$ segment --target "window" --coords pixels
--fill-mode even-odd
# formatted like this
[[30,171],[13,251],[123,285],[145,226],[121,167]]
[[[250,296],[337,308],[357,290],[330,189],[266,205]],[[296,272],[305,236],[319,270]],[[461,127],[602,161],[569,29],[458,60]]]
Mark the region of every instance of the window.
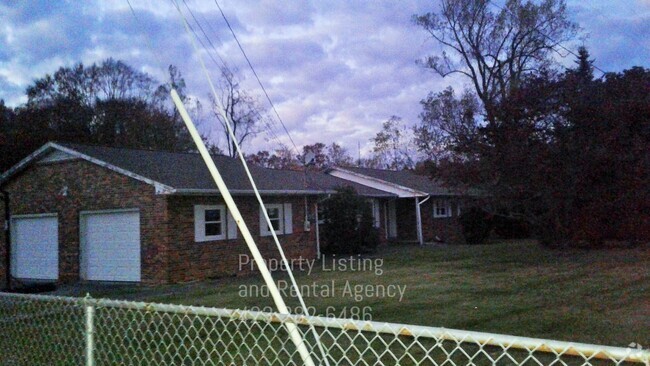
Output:
[[194,210],[195,234],[195,241],[199,242],[203,241],[218,240],[222,240],[226,239],[226,219],[227,221],[225,206],[221,205],[207,206],[209,205],[196,205]]
[[204,211],[205,217],[205,232],[206,236],[218,236],[222,235],[223,229],[222,210],[217,208],[218,209],[207,209]]
[[268,227],[268,223],[267,222],[266,232],[274,231],[277,233],[282,231],[282,222],[281,211],[282,207],[279,205],[274,205],[266,208],[273,230]]
[[265,236],[270,236],[274,231],[277,235],[284,234],[288,234],[292,233],[292,213],[291,204],[286,203],[284,204],[269,204],[265,205],[265,208],[270,220],[271,226],[270,228],[261,210],[260,211],[260,235]]
[[450,201],[446,200],[441,200],[439,201],[435,201],[433,207],[434,218],[442,218],[451,217],[452,215],[451,209],[451,205]]

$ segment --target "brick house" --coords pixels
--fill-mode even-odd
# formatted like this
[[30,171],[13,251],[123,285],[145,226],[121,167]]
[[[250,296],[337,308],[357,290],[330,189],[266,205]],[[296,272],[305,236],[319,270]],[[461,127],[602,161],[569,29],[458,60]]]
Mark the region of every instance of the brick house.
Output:
[[[0,256],[9,260],[12,279],[69,282],[83,281],[138,282],[153,284],[180,282],[241,274],[249,271],[239,265],[240,254],[248,254],[248,250],[199,154],[114,148],[51,142],[42,147],[0,176],[0,186],[9,196],[11,251],[7,256],[6,236],[1,237]],[[319,247],[318,203],[341,186],[349,186],[372,202],[376,226],[381,231],[384,243],[394,240],[432,240],[453,231],[452,216],[456,209],[446,197],[450,195],[427,178],[410,173],[354,168],[336,168],[323,172],[304,172],[250,167],[272,222],[272,229],[265,223],[251,187],[238,160],[223,156],[214,156],[215,161],[263,255],[267,258],[279,256],[270,236],[273,229],[278,235],[287,257],[312,259],[318,255]],[[6,281],[7,261],[2,259],[0,266],[0,284]]]
[[430,242],[465,243],[461,228],[457,219],[460,214],[465,196],[460,192],[456,192],[447,188],[426,176],[419,175],[411,171],[399,171],[352,167],[335,167],[327,170],[328,174],[347,181],[393,194],[393,197],[373,199],[376,204],[376,217],[381,217],[383,221],[380,226],[384,229],[384,236],[388,241],[411,242],[423,243]]

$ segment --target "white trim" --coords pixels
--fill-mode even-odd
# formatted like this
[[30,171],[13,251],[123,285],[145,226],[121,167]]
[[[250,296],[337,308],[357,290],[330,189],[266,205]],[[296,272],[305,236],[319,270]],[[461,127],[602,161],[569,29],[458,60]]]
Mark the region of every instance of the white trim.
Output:
[[[202,242],[220,240],[225,240],[227,236],[227,224],[228,218],[227,218],[225,205],[194,205],[194,216],[195,238],[195,242]],[[205,212],[208,210],[220,210],[220,219],[219,223],[221,227],[221,235],[206,235],[205,226],[206,225],[205,218]],[[207,222],[210,223],[218,223],[216,222]]]
[[373,222],[373,227],[376,228],[380,228],[380,211],[379,200],[375,198],[367,199],[371,206],[371,211]]
[[23,159],[1,175],[0,176],[0,184],[5,182],[8,178],[12,176],[16,173],[21,170],[29,163],[33,160],[40,156],[46,151],[55,146],[55,143],[49,142],[38,149]]
[[[434,200],[433,205],[433,217],[436,218],[447,218],[452,217],[451,202],[450,200],[446,199],[437,199],[439,200]],[[442,206],[443,204],[446,212],[445,214],[438,214],[437,210],[439,206]]]
[[76,159],[77,158],[69,154],[59,150],[58,150],[47,154],[36,163],[39,164],[49,164]]
[[398,197],[408,197],[427,196],[429,193],[424,192],[373,177],[343,169],[336,167],[338,168],[333,168],[327,173],[338,178],[350,181],[376,189],[398,195]]
[[79,216],[83,215],[102,214],[120,213],[133,212],[138,212],[141,210],[138,208],[126,208],[124,209],[117,209],[95,210],[85,210],[79,211]]
[[[337,192],[334,190],[324,190],[320,191],[316,190],[260,190],[260,193],[264,195],[303,195],[307,194],[320,195],[333,194]],[[180,195],[184,194],[189,195],[221,195],[220,191],[217,189],[203,189],[183,188],[181,189],[176,189],[172,192],[168,192],[171,194],[176,194]],[[245,195],[248,194],[253,195],[255,192],[252,190],[240,190],[234,189],[229,191],[233,194]]]
[[[265,204],[264,206],[268,214],[268,209],[278,209],[278,218],[280,227],[276,231],[275,229],[275,234],[278,235],[283,234],[284,230],[284,223],[285,219],[284,212],[284,204]],[[260,210],[260,236],[271,236],[272,233],[269,227],[268,227],[261,207]],[[276,218],[272,218],[269,214],[269,218],[273,220]]]
[[38,218],[53,217],[57,217],[58,219],[58,213],[44,213],[40,214],[26,214],[12,215],[10,216],[10,220],[17,219],[23,219]]
[[290,203],[284,203],[283,206],[282,215],[283,227],[282,227],[284,234],[292,234],[293,232],[293,223],[292,204]]
[[318,213],[319,207],[318,202],[316,202],[315,204],[314,202],[315,221],[315,225],[316,231],[315,229],[316,247],[316,251],[317,259],[321,259],[320,238],[320,232],[319,234],[320,226],[319,228],[320,221]]
[[421,211],[420,206],[420,202],[419,197],[415,197],[416,218],[416,227],[418,242],[421,247],[424,243],[422,225]]
[[397,200],[391,200],[387,202],[388,212],[388,238],[397,238],[398,234],[397,225]]

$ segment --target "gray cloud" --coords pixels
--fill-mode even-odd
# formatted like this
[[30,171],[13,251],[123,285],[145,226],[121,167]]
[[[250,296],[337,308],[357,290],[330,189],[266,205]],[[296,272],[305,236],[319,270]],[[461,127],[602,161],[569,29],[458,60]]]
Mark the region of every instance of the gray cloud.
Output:
[[[238,36],[294,139],[299,145],[317,142],[339,142],[355,153],[359,142],[367,152],[370,139],[390,115],[399,115],[408,123],[416,122],[420,111],[419,101],[430,91],[439,91],[450,85],[460,89],[467,83],[459,77],[443,79],[416,65],[415,60],[436,51],[438,46],[411,22],[412,15],[427,12],[434,4],[425,0],[363,2],[342,0],[322,1],[281,1],[227,2],[220,2]],[[88,64],[112,56],[163,80],[167,64],[176,64],[187,80],[188,92],[207,103],[209,90],[195,53],[176,13],[168,1],[131,0],[137,15],[136,21],[124,0],[78,2],[24,1],[10,6],[0,5],[0,79],[0,96],[13,106],[24,101],[24,89],[35,78],[80,61]],[[589,2],[569,0],[571,15],[591,36],[586,43],[599,66],[612,72],[636,65],[648,66],[650,58],[650,3],[646,0],[615,4],[601,0]],[[261,92],[213,1],[187,1],[224,61],[238,70],[244,87],[261,96]],[[283,142],[289,141],[277,122],[273,134],[261,134],[247,150],[272,149],[276,142],[271,136],[277,135]],[[202,55],[212,73],[217,76],[217,67],[203,51]],[[212,131],[208,115],[204,112],[202,130]]]

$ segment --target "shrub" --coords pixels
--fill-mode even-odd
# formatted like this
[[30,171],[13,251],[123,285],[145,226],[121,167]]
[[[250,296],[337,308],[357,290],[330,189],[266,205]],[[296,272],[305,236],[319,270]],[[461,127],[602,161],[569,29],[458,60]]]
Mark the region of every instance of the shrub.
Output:
[[333,195],[322,203],[324,224],[322,235],[323,243],[322,252],[328,254],[359,254],[373,251],[379,243],[379,231],[373,226],[372,210],[370,204],[362,197],[356,194],[352,188],[340,188],[337,193]]
[[493,220],[494,228],[494,233],[499,237],[505,239],[525,239],[531,237],[531,232],[529,224],[525,220],[509,217],[498,215],[496,215]]
[[493,227],[493,221],[490,214],[479,208],[469,208],[458,218],[461,224],[464,237],[468,244],[484,244],[488,239]]

